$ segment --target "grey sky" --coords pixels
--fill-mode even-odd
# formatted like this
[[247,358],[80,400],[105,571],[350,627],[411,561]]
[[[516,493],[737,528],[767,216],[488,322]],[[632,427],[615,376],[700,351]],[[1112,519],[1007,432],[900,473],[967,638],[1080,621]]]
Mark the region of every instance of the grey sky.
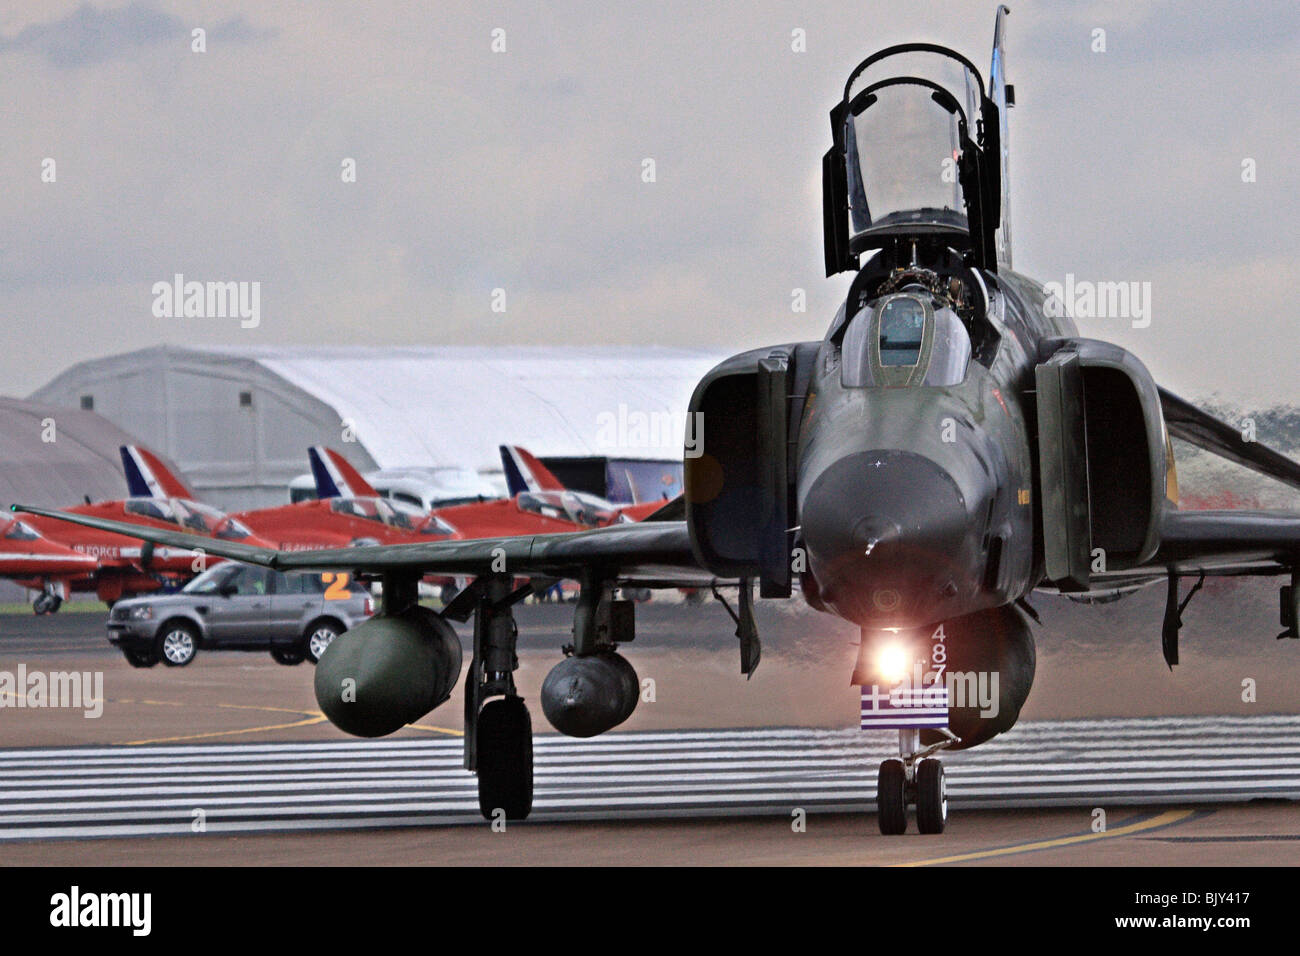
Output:
[[[157,344],[650,342],[745,347],[822,335],[846,283],[822,279],[819,171],[830,133],[826,116],[849,69],[874,48],[918,38],[956,46],[986,70],[994,4],[907,4],[889,3],[557,4],[352,3],[26,3],[0,13],[0,68],[6,148],[0,154],[0,310],[8,329],[0,391],[24,395],[76,360]],[[1084,324],[1084,331],[1134,349],[1166,385],[1195,396],[1215,391],[1240,402],[1300,401],[1296,289],[1300,281],[1300,95],[1293,80],[1300,38],[1300,6],[1283,2],[1245,5],[1012,3],[1008,68],[1020,102],[1010,116],[1016,267],[1036,278],[1151,281],[1154,322],[1140,331],[1117,319]],[[261,281],[262,326],[241,330],[238,320],[155,319],[150,286],[179,272],[191,279]],[[207,53],[189,52],[192,28],[207,28]],[[791,289],[807,289],[808,312],[791,313]],[[40,181],[42,158],[57,160],[57,183]],[[343,158],[357,160],[358,182],[341,182]],[[807,53],[791,52],[793,29],[807,30]],[[1255,159],[1258,182],[1241,182],[1241,161]],[[505,29],[507,53],[491,52],[492,29]],[[495,287],[506,289],[507,312],[490,311]],[[655,159],[657,182],[640,181],[644,158]],[[1106,53],[1089,50],[1095,28],[1106,30]]]

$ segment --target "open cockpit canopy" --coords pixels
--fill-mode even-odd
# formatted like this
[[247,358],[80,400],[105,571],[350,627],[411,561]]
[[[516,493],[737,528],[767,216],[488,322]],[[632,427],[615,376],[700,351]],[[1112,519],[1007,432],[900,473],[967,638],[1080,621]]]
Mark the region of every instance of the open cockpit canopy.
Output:
[[823,160],[824,227],[827,275],[858,268],[860,254],[896,239],[932,236],[971,255],[972,264],[995,272],[999,261],[1009,264],[1009,229],[998,231],[1004,217],[1005,109],[1008,102],[1002,46],[1004,11],[1000,10],[995,39],[992,76],[999,89],[988,92],[974,64],[951,49],[927,43],[902,44],[881,50],[860,63],[847,79],[842,100],[830,111],[834,144]]

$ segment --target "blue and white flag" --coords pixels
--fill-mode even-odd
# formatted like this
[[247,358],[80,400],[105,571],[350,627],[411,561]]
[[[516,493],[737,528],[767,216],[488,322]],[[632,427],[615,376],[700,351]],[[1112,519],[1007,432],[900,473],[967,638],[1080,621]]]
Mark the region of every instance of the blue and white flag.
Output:
[[862,686],[861,728],[876,730],[923,728],[946,728],[948,724],[948,687],[942,682],[933,685],[915,686],[905,683],[883,691],[876,685]]

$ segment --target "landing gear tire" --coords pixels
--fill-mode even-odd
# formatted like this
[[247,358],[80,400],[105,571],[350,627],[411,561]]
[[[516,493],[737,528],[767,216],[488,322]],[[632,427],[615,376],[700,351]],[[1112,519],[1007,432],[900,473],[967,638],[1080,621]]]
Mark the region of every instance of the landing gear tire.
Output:
[[907,828],[907,781],[905,765],[901,759],[892,758],[882,762],[879,768],[877,790],[877,813],[880,832],[885,835],[899,835],[905,833]]
[[191,625],[180,623],[168,625],[159,635],[155,647],[155,653],[167,667],[179,667],[188,665],[196,657],[198,646],[198,636],[196,631]]
[[279,649],[275,649],[270,652],[274,660],[279,664],[289,666],[301,664],[304,659],[304,654],[299,651],[292,651]]
[[523,699],[517,696],[491,700],[478,715],[477,732],[477,772],[480,811],[485,819],[492,820],[497,810],[503,810],[507,820],[524,820],[531,810],[533,791],[533,760],[531,720]]
[[57,612],[61,606],[62,602],[62,598],[57,595],[46,592],[42,592],[33,602],[33,609],[35,614],[40,615],[51,614]]
[[923,834],[938,834],[944,831],[947,814],[946,786],[944,770],[941,761],[931,758],[925,758],[918,763],[916,769],[916,814],[918,831]]
[[123,653],[126,659],[131,666],[137,668],[149,668],[155,666],[159,663],[159,658],[157,654],[152,651],[146,651],[124,650]]

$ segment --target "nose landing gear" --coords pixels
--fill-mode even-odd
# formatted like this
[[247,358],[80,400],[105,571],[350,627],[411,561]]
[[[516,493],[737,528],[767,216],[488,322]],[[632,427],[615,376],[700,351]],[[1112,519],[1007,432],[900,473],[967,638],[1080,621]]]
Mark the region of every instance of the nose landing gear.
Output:
[[919,731],[913,728],[899,730],[899,757],[887,759],[881,763],[878,774],[877,797],[877,815],[881,834],[898,835],[907,832],[907,806],[914,805],[916,809],[917,829],[923,834],[941,834],[946,826],[947,810],[946,781],[942,762],[931,755],[958,742],[958,738],[945,729],[941,731],[947,738],[925,748],[919,747]]

